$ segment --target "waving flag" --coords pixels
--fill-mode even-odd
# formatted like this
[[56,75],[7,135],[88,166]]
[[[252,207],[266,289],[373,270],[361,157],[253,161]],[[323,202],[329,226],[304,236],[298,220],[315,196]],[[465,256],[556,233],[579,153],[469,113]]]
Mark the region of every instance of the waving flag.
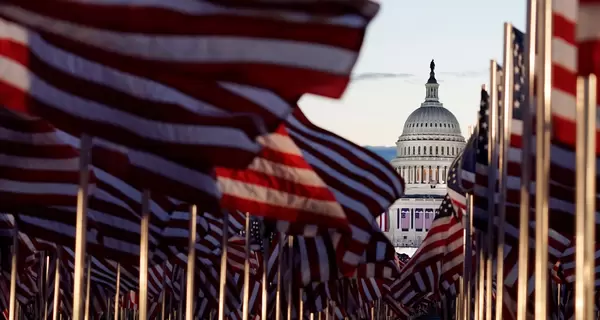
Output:
[[390,228],[390,218],[389,211],[387,211],[383,213],[377,218],[379,227],[382,230],[380,231],[389,232]]

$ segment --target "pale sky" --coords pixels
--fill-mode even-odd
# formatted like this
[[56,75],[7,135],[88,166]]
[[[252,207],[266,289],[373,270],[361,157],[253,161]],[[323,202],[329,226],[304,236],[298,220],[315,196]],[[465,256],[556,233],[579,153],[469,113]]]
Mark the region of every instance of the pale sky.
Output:
[[359,60],[354,70],[354,74],[377,74],[367,79],[352,81],[340,101],[313,96],[304,96],[300,103],[301,108],[314,123],[362,145],[383,146],[393,146],[402,131],[404,123],[409,114],[419,107],[425,96],[424,85],[429,76],[429,65],[431,58],[436,60],[436,77],[440,85],[439,93],[441,102],[456,116],[461,125],[463,134],[467,134],[467,127],[475,123],[480,87],[489,82],[489,67],[491,58],[501,61],[503,41],[503,22],[509,22],[524,32],[526,23],[526,0],[380,0],[381,10],[369,27]]

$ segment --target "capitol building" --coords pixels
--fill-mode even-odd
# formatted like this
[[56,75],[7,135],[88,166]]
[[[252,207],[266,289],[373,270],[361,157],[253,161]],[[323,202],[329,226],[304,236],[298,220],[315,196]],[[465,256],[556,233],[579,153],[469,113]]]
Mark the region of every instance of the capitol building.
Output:
[[404,179],[406,183],[405,196],[397,201],[381,216],[380,225],[395,247],[418,247],[425,237],[429,229],[446,192],[446,179],[448,170],[454,158],[461,152],[465,145],[465,138],[462,136],[460,126],[456,118],[440,101],[438,93],[440,87],[435,76],[435,65],[432,60],[430,67],[430,75],[425,87],[425,100],[406,120],[402,133],[396,143],[396,156],[390,163]]

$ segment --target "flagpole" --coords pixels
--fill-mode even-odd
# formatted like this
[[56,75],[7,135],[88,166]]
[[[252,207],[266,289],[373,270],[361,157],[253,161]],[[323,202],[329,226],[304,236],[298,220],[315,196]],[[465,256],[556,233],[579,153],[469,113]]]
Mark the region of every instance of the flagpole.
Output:
[[139,316],[140,320],[147,320],[148,318],[147,311],[148,313],[148,271],[149,237],[150,200],[150,191],[146,189],[142,194],[142,205],[141,207],[142,213],[140,229],[140,258],[139,281],[140,279],[139,288]]
[[575,319],[594,319],[595,260],[595,208],[596,194],[595,190],[596,168],[596,77],[592,75],[586,77],[578,77],[577,82],[577,98],[576,108],[577,112],[576,141],[576,204],[575,209],[576,231],[576,250],[575,255],[576,259],[575,270],[576,279],[575,284]]
[[114,315],[114,320],[118,320],[119,316],[119,310],[120,290],[120,280],[121,268],[120,263],[117,263],[116,287],[115,292],[115,296]]
[[[189,208],[189,213],[190,223],[189,228],[190,232],[189,235],[188,250],[186,271],[187,275],[186,280],[186,291],[185,318],[187,320],[194,320],[194,309],[195,293],[194,289],[196,253],[196,249],[195,247],[197,239],[197,206],[192,204]],[[225,211],[223,215],[225,230],[227,230],[227,226],[225,222],[227,219],[227,212]],[[224,297],[220,295],[219,309],[221,309],[221,305],[223,302]],[[225,262],[226,258],[227,247],[225,246],[222,251],[225,256]],[[226,233],[227,234],[224,230],[224,238]],[[220,278],[224,278],[222,274]]]
[[[537,0],[528,0],[527,17],[526,47],[525,72],[526,100],[521,108],[522,121],[521,158],[521,174],[520,197],[519,220],[518,274],[517,281],[517,297],[526,297],[528,293],[529,273],[529,218],[531,205],[530,200],[531,186],[531,176],[532,132],[531,128],[532,122],[532,112],[534,104],[534,82],[536,57],[535,46],[537,30]],[[517,299],[517,308],[516,312],[517,320],[527,320],[527,299]]]
[[467,206],[464,219],[465,223],[464,235],[463,268],[463,279],[461,288],[462,292],[461,296],[462,300],[461,304],[462,308],[462,318],[465,319],[470,318],[471,294],[472,266],[473,262],[472,261],[472,236],[471,231],[473,212],[473,197],[469,194],[465,194],[466,198]]
[[537,47],[540,51],[538,55],[542,62],[537,69],[539,73],[538,80],[536,119],[536,196],[535,217],[536,221],[535,252],[535,305],[535,318],[547,319],[548,294],[547,296],[548,278],[548,225],[549,203],[548,198],[549,184],[551,123],[552,55],[552,0],[541,0],[539,4],[540,19],[538,19],[539,26],[538,30],[539,34]]
[[84,289],[84,273],[86,250],[87,226],[87,213],[88,193],[89,171],[88,167],[90,162],[91,152],[91,137],[86,134],[82,134],[80,142],[80,165],[79,170],[80,177],[77,198],[76,223],[75,240],[74,274],[73,305],[73,311],[72,320],[82,320],[84,315],[83,297],[85,296]]
[[490,89],[489,97],[490,101],[488,111],[488,123],[489,127],[488,134],[488,166],[487,170],[488,178],[487,194],[488,208],[487,242],[485,284],[485,320],[492,320],[492,295],[493,265],[494,259],[493,255],[494,241],[494,220],[496,216],[496,189],[498,173],[498,139],[497,135],[498,131],[498,74],[497,70],[498,66],[496,60],[490,60]]
[[87,259],[86,278],[86,290],[85,303],[84,318],[85,320],[89,320],[90,295],[91,277],[91,256],[88,255]]
[[270,240],[268,234],[267,236],[265,221],[263,220],[261,225],[262,229],[263,243],[263,253],[262,276],[262,287],[261,285],[262,292],[262,296],[261,315],[261,319],[267,319],[268,309],[268,270],[270,258]]
[[289,281],[287,285],[287,300],[288,304],[287,313],[287,319],[292,320],[293,298],[292,300],[293,278],[293,256],[294,250],[293,243],[294,237],[290,235],[288,237],[288,264],[287,268],[290,276]]
[[16,320],[17,307],[16,294],[17,278],[18,256],[19,252],[18,229],[17,217],[15,214],[15,221],[13,231],[13,242],[11,260],[10,290],[9,297],[9,320]]
[[250,285],[249,287],[250,279],[250,243],[251,239],[250,234],[250,215],[247,211],[245,222],[245,252],[243,281],[244,285],[243,289],[242,316],[242,320],[249,320],[249,297]]
[[477,234],[478,254],[479,252],[478,259],[478,307],[478,311],[477,320],[484,320],[484,314],[485,302],[484,297],[485,287],[485,277],[486,265],[485,261],[486,261],[484,252],[483,248],[484,244],[484,236],[480,230]]
[[[219,291],[219,301],[218,320],[224,320],[226,316],[225,313],[225,303],[227,295],[226,293],[227,269],[228,244],[229,236],[229,212],[223,209],[222,217],[223,221],[222,240],[221,247],[222,245],[221,258],[220,272]],[[192,320],[191,316],[190,318],[186,320]]]
[[57,246],[56,250],[55,275],[54,283],[53,306],[53,320],[58,320],[59,318],[58,314],[59,312],[60,286],[60,274],[61,252],[61,247]]
[[503,319],[504,264],[505,225],[506,221],[507,176],[508,168],[507,164],[511,133],[511,126],[513,102],[512,100],[513,96],[514,69],[513,52],[514,48],[512,36],[513,36],[512,27],[511,23],[504,23],[504,64],[502,101],[502,122],[500,128],[500,141],[498,163],[500,173],[499,178],[499,192],[497,237],[497,253],[496,264],[497,268],[496,279],[496,308],[495,319]]

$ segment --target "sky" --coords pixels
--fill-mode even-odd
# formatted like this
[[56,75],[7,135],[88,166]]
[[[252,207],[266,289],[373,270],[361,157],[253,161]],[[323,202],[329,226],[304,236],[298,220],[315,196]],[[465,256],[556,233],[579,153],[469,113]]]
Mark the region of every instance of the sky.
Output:
[[489,68],[491,59],[502,60],[504,22],[509,22],[524,32],[526,24],[526,0],[378,0],[382,8],[369,26],[359,58],[353,74],[365,76],[351,82],[342,98],[338,100],[306,95],[300,101],[301,108],[314,123],[361,145],[380,146],[393,146],[401,134],[405,120],[423,102],[425,95],[425,83],[429,76],[429,62],[435,59],[440,101],[458,118],[463,135],[467,135],[467,128],[475,123],[481,85],[489,83]]

